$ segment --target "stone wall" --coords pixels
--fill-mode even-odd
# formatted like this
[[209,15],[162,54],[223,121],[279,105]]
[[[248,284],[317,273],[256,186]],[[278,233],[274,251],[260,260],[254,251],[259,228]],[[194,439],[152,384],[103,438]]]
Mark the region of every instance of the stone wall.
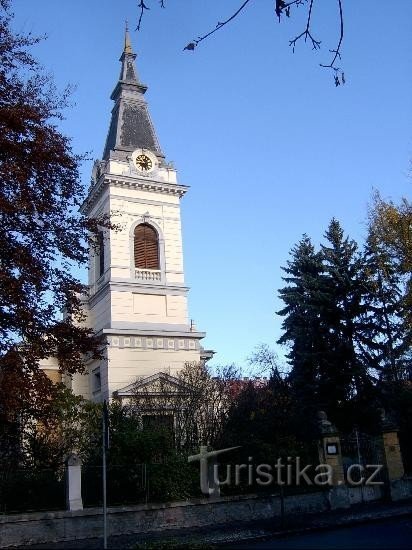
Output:
[[[281,501],[278,495],[266,496],[247,495],[242,496],[160,504],[152,504],[110,508],[108,514],[108,523],[109,535],[115,535],[150,532],[178,528],[191,528],[210,525],[223,525],[227,523],[266,519],[281,516]],[[102,508],[91,508],[86,510],[19,514],[7,516],[0,516],[0,548],[98,537],[102,537]],[[295,515],[325,512],[338,509],[348,509],[351,505],[382,499],[382,491],[381,487],[348,487],[341,486],[322,491],[286,496],[284,504],[285,514],[289,517]],[[412,497],[412,479],[405,478],[391,483],[392,500],[400,500]]]
[[392,480],[390,483],[391,500],[396,501],[412,498],[412,477],[406,477],[396,480]]
[[[108,517],[109,534],[114,535],[155,531],[184,527],[188,528],[242,521],[247,521],[279,517],[281,512],[281,503],[278,495],[266,497],[251,495],[247,496],[225,497],[212,500],[205,499],[196,501],[109,508]],[[41,513],[33,513],[5,516],[0,516],[0,547],[4,547],[97,537],[102,537],[102,510],[95,508],[75,511],[64,511]],[[322,491],[285,497],[285,513],[289,516],[295,514],[317,513],[351,505],[347,494],[345,499],[334,499],[330,496],[334,489]]]
[[[280,515],[280,500],[278,496],[243,496],[235,497],[151,505],[144,505],[109,508],[108,523],[109,535],[139,533],[184,527],[189,528],[210,525],[224,524],[231,522],[265,519]],[[102,537],[102,510],[94,508],[70,512],[66,511],[23,514],[8,516],[0,516],[0,548],[5,547],[98,537]],[[329,510],[330,506],[327,492],[317,492],[308,494],[291,496],[285,498],[285,514],[311,513]]]

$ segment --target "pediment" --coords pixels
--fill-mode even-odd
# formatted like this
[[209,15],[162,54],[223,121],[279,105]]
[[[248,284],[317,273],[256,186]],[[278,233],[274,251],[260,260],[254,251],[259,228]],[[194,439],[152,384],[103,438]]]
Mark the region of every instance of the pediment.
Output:
[[166,373],[159,372],[147,377],[137,379],[129,385],[114,392],[114,397],[123,398],[138,397],[140,393],[144,397],[150,396],[171,395],[179,395],[186,394],[191,388],[177,378]]

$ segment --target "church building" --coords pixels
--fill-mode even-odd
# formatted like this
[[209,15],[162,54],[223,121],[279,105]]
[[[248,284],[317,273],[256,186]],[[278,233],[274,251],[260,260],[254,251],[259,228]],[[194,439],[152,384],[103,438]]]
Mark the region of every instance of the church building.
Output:
[[[179,183],[176,171],[172,164],[167,162],[158,141],[145,98],[146,86],[140,82],[135,63],[136,55],[133,51],[129,35],[126,29],[120,76],[111,96],[114,104],[102,160],[95,161],[89,193],[81,209],[89,217],[107,215],[116,228],[102,231],[99,235],[98,247],[91,247],[89,263],[89,294],[84,300],[87,325],[103,336],[106,346],[103,360],[86,360],[87,373],[65,380],[75,393],[96,401],[114,397],[126,399],[137,380],[154,382],[158,376],[165,376],[172,382],[175,374],[188,362],[207,361],[214,353],[202,349],[201,342],[206,333],[198,331],[188,315],[188,288],[185,284],[184,274],[180,212],[180,201],[189,188]],[[43,367],[51,375],[56,374],[57,366],[51,358]]]

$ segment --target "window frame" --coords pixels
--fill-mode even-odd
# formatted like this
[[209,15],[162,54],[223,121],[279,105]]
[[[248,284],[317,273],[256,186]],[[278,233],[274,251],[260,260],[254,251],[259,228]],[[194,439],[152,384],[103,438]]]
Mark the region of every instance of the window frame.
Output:
[[[159,238],[158,231],[150,224],[146,222],[137,225],[134,229],[133,247],[134,249],[134,265],[136,269],[160,271],[160,261]],[[137,249],[139,240],[141,242],[143,247],[142,258],[142,265],[138,265],[139,258]],[[143,234],[143,239],[138,234],[139,230],[142,230]],[[151,257],[155,248],[156,253],[156,257]],[[145,234],[146,230],[148,234]]]

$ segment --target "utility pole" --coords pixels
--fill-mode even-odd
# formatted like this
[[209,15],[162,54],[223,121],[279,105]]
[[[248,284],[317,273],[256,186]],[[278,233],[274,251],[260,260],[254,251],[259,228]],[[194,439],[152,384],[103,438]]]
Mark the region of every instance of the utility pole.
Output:
[[106,400],[105,399],[103,404],[102,425],[102,477],[103,483],[102,487],[103,491],[103,546],[104,550],[108,549],[107,548],[107,483],[106,452],[109,447],[109,420],[108,409]]

